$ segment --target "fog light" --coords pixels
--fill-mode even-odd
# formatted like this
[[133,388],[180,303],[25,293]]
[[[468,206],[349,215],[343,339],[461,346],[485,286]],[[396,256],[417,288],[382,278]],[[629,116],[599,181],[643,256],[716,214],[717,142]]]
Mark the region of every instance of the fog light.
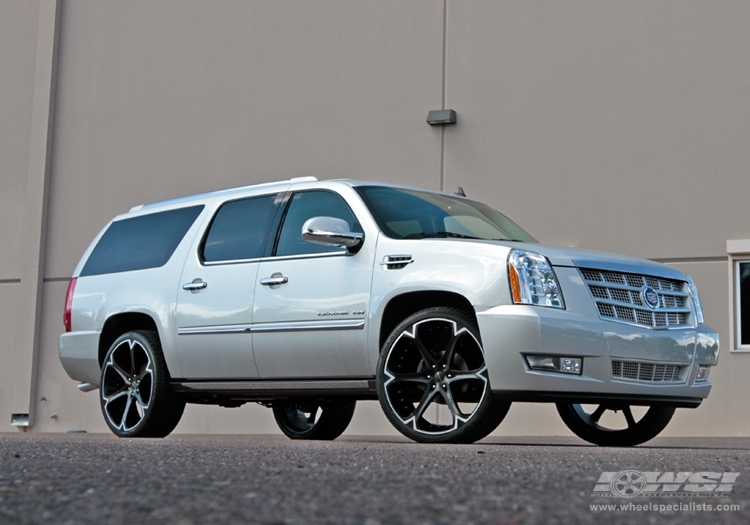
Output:
[[531,369],[540,370],[544,370],[563,373],[580,375],[582,368],[582,359],[569,357],[543,356],[526,355],[526,359],[528,364]]
[[698,372],[697,376],[695,380],[697,382],[702,382],[707,381],[709,375],[710,369],[710,367],[706,366],[699,366]]

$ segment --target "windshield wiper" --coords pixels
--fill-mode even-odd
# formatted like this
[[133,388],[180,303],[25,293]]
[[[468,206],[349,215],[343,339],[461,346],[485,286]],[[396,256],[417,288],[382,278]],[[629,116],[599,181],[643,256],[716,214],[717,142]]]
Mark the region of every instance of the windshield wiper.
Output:
[[438,232],[422,232],[410,234],[402,238],[405,239],[413,239],[436,238],[454,238],[471,239],[484,240],[477,237],[451,232],[440,231]]

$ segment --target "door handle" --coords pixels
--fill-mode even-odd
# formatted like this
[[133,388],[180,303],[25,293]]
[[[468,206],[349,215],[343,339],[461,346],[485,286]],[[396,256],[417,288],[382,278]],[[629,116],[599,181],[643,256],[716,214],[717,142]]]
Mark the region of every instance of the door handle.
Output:
[[196,277],[192,282],[183,284],[182,287],[184,290],[188,290],[193,293],[197,293],[201,290],[206,288],[209,285],[201,279]]
[[260,281],[260,285],[269,286],[273,288],[279,286],[288,282],[288,278],[284,276],[280,273],[276,272],[269,277],[262,278]]

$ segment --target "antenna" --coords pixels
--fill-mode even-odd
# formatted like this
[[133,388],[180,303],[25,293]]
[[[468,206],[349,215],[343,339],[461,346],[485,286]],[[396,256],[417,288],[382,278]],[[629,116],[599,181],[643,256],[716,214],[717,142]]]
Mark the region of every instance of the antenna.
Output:
[[462,187],[459,186],[457,192],[454,194],[464,197],[466,197],[466,195]]

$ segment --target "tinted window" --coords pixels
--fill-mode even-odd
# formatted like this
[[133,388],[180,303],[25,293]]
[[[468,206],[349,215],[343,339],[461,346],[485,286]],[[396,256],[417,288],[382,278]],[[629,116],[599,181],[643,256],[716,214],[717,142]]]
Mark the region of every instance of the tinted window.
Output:
[[486,205],[472,200],[442,194],[412,190],[379,186],[364,186],[355,188],[362,197],[382,231],[389,237],[399,239],[410,238],[414,239],[450,237],[469,238],[488,240],[514,240],[526,242],[536,242],[531,236],[505,216]]
[[87,276],[136,270],[159,267],[166,264],[190,227],[202,210],[204,206],[193,206],[120,220],[112,223],[100,239],[83,268],[80,275]]
[[750,262],[739,262],[739,300],[740,306],[739,310],[740,316],[740,344],[744,346],[750,345]]
[[203,247],[203,261],[210,262],[249,259],[263,257],[269,232],[276,210],[276,195],[265,196],[229,202],[221,207],[214,218]]
[[308,219],[318,216],[327,216],[345,220],[349,225],[351,232],[362,232],[360,225],[342,197],[334,193],[326,191],[297,192],[293,197],[285,217],[277,248],[276,255],[289,255],[308,254],[341,251],[346,251],[344,247],[329,246],[308,242],[302,238],[302,226]]

